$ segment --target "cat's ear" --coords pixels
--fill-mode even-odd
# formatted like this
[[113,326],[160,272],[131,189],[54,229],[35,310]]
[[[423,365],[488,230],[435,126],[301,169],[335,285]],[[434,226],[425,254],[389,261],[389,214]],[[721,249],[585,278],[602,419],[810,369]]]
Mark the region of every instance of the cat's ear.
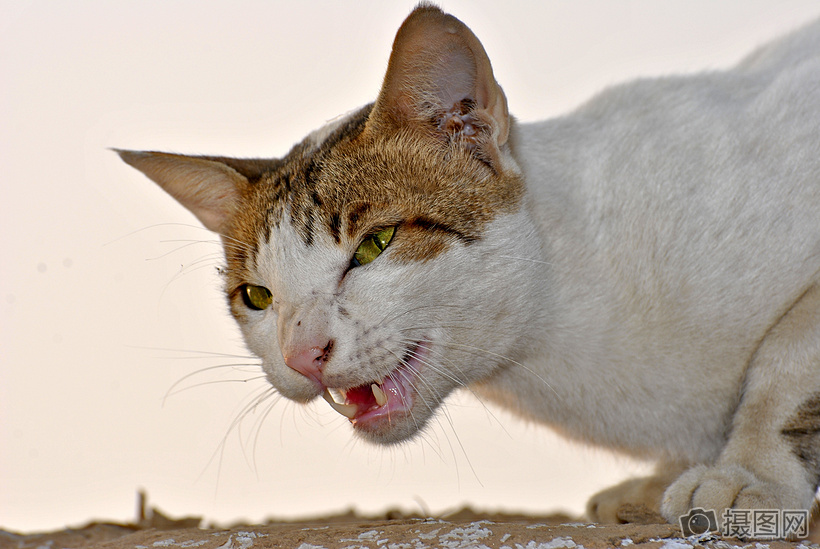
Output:
[[[237,207],[244,192],[250,185],[248,177],[261,170],[259,161],[187,156],[167,153],[121,150],[114,149],[124,161],[142,172],[159,185],[190,211],[209,229],[223,235],[227,224]],[[244,176],[239,170],[246,172]]]
[[423,4],[416,8],[400,27],[395,40],[383,86],[371,116],[376,122],[421,129],[442,141],[462,143],[484,157],[496,156],[498,149],[506,143],[509,136],[510,118],[504,93],[494,78],[490,61],[481,43],[468,27],[454,17],[433,6]]

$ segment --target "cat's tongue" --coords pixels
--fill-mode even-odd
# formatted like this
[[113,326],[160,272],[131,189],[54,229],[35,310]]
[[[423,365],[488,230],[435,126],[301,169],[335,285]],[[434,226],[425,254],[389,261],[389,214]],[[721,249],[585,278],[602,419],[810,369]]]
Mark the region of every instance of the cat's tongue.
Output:
[[413,406],[412,384],[409,378],[409,373],[402,367],[394,371],[381,382],[355,387],[343,392],[344,398],[344,404],[336,403],[327,388],[322,396],[335,410],[349,419],[354,423],[364,421],[391,414],[408,411]]

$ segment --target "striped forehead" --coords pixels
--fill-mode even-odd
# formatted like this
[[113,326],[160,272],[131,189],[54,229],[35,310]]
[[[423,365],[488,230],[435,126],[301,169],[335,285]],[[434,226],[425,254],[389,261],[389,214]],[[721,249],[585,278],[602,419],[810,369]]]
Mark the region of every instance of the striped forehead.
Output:
[[[420,251],[406,254],[406,258],[429,259],[447,248],[450,242],[459,241],[468,245],[481,239],[488,223],[499,214],[518,209],[523,193],[523,184],[518,174],[500,174],[465,150],[441,147],[440,143],[410,132],[378,134],[365,129],[371,105],[312,133],[299,144],[254,186],[251,208],[238,214],[246,221],[240,224],[253,232],[248,240],[271,240],[273,229],[287,223],[305,248],[309,248],[320,239],[327,239],[338,250],[350,254],[353,246],[370,232],[394,224],[405,234],[417,233],[419,245],[434,238],[436,242],[426,254]],[[438,237],[428,235],[432,230]]]
[[259,208],[266,212],[264,221],[267,226],[266,232],[285,220],[290,223],[307,246],[311,246],[318,230],[332,236],[336,243],[340,242],[341,219],[339,214],[331,210],[344,200],[345,188],[339,188],[338,182],[323,182],[322,173],[326,166],[326,160],[333,150],[342,143],[350,142],[363,131],[371,106],[370,105],[332,122],[314,132],[291,150],[278,170],[269,174],[258,194],[263,203]]
[[255,273],[261,280],[275,288],[278,295],[292,301],[297,301],[317,288],[335,284],[338,278],[339,265],[345,265],[348,260],[345,253],[326,236],[318,235],[309,246],[290,223],[285,222],[273,227],[268,242],[261,242],[255,255],[254,266]]

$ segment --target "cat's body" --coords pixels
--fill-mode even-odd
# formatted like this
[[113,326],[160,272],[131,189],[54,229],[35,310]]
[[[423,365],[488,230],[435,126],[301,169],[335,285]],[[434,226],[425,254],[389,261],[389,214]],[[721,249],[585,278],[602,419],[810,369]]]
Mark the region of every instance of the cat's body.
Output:
[[[548,310],[543,348],[531,364],[559,392],[524,403],[522,412],[540,419],[555,418],[571,432],[607,445],[622,445],[641,454],[666,450],[668,456],[694,460],[714,459],[722,446],[748,363],[767,333],[820,277],[820,25],[816,25],[800,40],[787,41],[768,63],[746,62],[735,71],[641,81],[609,90],[566,117],[519,127],[518,148],[534,216],[542,232],[548,281],[537,305]],[[807,62],[783,66],[784,57],[795,50],[804,53]]]
[[514,125],[480,42],[460,22],[430,7],[416,10],[399,32],[383,89],[377,102],[314,133],[281,160],[257,161],[121,151],[124,159],[154,179],[224,238],[227,259],[226,284],[232,311],[273,385],[287,397],[304,402],[324,394],[366,437],[386,443],[415,435],[449,392],[460,386],[576,438],[660,461],[657,478],[626,483],[595,498],[589,509],[594,519],[615,520],[620,503],[637,502],[660,508],[669,521],[693,508],[809,508],[820,477],[820,140],[820,23],[760,50],[732,71],[637,82],[611,89],[566,117],[534,124]]

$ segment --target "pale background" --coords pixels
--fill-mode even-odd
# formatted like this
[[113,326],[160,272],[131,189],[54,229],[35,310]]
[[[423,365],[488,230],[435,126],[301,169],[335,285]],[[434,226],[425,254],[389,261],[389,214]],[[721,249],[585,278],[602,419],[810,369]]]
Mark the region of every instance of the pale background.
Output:
[[[118,160],[108,146],[244,156],[277,156],[326,120],[372,100],[377,93],[395,30],[412,7],[413,1],[252,2],[132,1],[0,1],[0,441],[0,527],[28,530],[79,524],[91,518],[132,520],[138,487],[170,515],[199,514],[218,521],[303,516],[355,507],[366,512],[392,506],[439,511],[467,502],[485,509],[580,512],[589,494],[644,467],[601,451],[564,443],[545,428],[526,424],[466,397],[454,399],[425,439],[391,449],[375,448],[351,439],[349,426],[322,401],[306,409],[283,401],[247,415],[239,433],[230,425],[263,382],[231,382],[257,376],[255,368],[206,370],[187,380],[183,376],[213,366],[244,361],[211,353],[244,354],[236,327],[227,315],[215,270],[218,248],[189,214],[141,175]],[[564,0],[531,2],[447,0],[443,6],[466,22],[484,42],[514,114],[526,121],[564,113],[604,86],[633,77],[729,66],[753,47],[820,14],[817,0],[660,1]],[[198,386],[162,399],[179,380],[182,387]]]

